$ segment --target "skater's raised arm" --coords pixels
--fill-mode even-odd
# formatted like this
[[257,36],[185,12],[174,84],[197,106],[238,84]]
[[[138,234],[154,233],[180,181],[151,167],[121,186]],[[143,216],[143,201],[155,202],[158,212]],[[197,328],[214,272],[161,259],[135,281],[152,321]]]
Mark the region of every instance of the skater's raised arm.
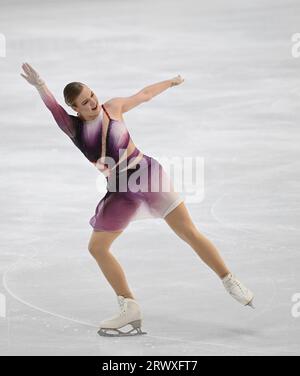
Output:
[[143,89],[144,92],[151,98],[161,93],[171,87],[174,86],[178,85],[184,82],[184,79],[179,75],[172,79],[159,82],[148,86]]
[[172,79],[163,81],[147,86],[135,94],[131,96],[127,97],[120,97],[114,98],[109,101],[110,105],[116,109],[116,112],[124,113],[151,99],[155,96],[159,94],[169,88],[173,86],[181,84],[185,80],[179,75]]
[[74,138],[76,134],[76,129],[71,117],[59,103],[58,103],[53,95],[39,75],[28,63],[23,63],[22,67],[26,75],[22,74],[20,75],[24,78],[32,85],[36,88],[46,106],[51,112],[55,120],[58,125],[70,138]]

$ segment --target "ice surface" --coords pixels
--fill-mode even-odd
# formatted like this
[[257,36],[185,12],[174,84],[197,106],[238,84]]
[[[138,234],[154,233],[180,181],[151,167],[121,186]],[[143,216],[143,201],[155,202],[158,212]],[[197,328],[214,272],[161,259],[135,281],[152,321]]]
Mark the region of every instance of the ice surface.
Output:
[[[54,354],[79,355],[300,355],[300,320],[292,316],[292,295],[300,292],[299,257],[300,189],[299,127],[300,59],[291,57],[292,35],[300,31],[300,2],[295,0],[209,1],[113,1],[71,2],[45,1],[41,10],[38,1],[29,0],[25,3],[1,2],[0,33],[6,37],[6,57],[0,57],[1,169],[1,188],[0,293],[5,304],[6,318],[0,317],[0,353],[14,355]],[[97,171],[61,131],[33,88],[20,75],[23,61],[31,63],[40,73],[63,106],[62,89],[69,81],[84,81],[94,89],[101,101],[117,96],[130,96],[147,85],[182,74],[185,84],[173,88],[125,114],[126,122],[136,146],[150,156],[199,156],[205,158],[205,197],[202,203],[187,205],[198,228],[215,243],[231,268],[256,294],[256,311],[241,307],[226,295],[220,282],[191,249],[169,229],[163,220],[153,219],[132,223],[113,245],[113,251],[125,269],[130,284],[143,309],[145,336],[119,339],[101,338],[97,335],[97,324],[117,311],[115,295],[86,249],[92,228],[87,224],[101,196],[96,189]]]

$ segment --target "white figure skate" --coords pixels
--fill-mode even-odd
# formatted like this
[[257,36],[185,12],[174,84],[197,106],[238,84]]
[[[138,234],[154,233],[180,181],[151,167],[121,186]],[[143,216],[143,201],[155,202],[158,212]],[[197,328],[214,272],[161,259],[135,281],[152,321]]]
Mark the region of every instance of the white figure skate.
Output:
[[[141,331],[142,319],[143,319],[141,311],[139,305],[136,300],[129,298],[125,298],[122,296],[117,296],[118,302],[121,310],[120,314],[116,315],[110,319],[102,321],[100,324],[100,329],[97,333],[101,336],[117,337],[128,336],[132,336],[146,334],[148,333]],[[126,332],[121,331],[120,329],[130,324],[133,328]]]
[[254,309],[255,308],[253,303],[254,295],[251,291],[242,284],[234,275],[230,274],[223,278],[222,281],[224,286],[228,293],[236,300],[240,303],[245,306],[249,306]]

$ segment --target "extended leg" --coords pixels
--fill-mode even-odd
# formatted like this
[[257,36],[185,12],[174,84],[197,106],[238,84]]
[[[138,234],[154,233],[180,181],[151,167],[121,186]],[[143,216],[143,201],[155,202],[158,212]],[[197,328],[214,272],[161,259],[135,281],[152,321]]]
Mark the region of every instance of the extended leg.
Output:
[[199,231],[194,224],[184,203],[181,203],[171,212],[164,218],[169,225],[180,238],[181,238],[191,246],[205,263],[220,277],[227,292],[236,300],[243,305],[247,305],[254,308],[253,304],[254,294],[237,279],[228,269],[215,246],[203,235]]
[[181,203],[170,213],[164,218],[168,225],[172,228],[175,233],[192,247],[203,261],[222,279],[223,278],[230,273],[230,271],[225,264],[219,253],[217,249],[204,235],[200,233],[196,226],[195,226],[187,209],[184,203]]

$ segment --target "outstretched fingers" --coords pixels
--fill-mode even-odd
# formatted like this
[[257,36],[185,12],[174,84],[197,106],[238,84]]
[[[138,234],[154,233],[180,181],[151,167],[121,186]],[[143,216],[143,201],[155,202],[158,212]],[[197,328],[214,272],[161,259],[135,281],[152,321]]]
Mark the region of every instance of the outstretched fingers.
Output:
[[25,65],[26,64],[22,64],[22,67],[24,71],[26,74],[26,75],[22,73],[20,75],[25,79],[28,81],[30,74],[29,70],[28,69]]
[[34,72],[34,70],[30,65],[29,63],[25,63],[26,68],[30,71],[33,72]]
[[27,75],[30,75],[31,73],[31,71],[29,67],[24,63],[23,63],[22,67],[24,71]]
[[34,75],[38,76],[38,72],[28,63],[25,63],[26,66],[32,74],[36,74]]
[[21,76],[25,79],[31,84],[35,86],[38,85],[40,85],[44,83],[37,72],[27,63],[23,63],[22,66],[23,69],[25,74],[22,74],[21,72]]
[[28,81],[28,77],[22,73],[20,75],[25,79]]

